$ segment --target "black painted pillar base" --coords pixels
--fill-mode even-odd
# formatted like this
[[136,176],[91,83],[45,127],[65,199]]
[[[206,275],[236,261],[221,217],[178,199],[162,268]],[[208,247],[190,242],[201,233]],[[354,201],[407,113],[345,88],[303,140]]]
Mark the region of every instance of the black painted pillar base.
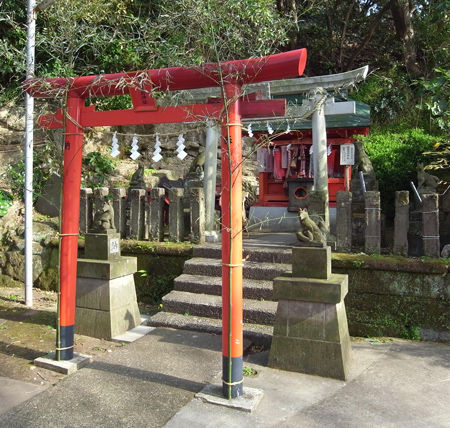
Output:
[[[69,326],[60,326],[60,346],[58,350],[58,342],[56,345],[57,349],[56,350],[56,356],[57,360],[70,360],[73,358],[74,350],[74,325]],[[57,357],[59,353],[59,358]]]
[[[223,356],[223,366],[222,385],[223,396],[226,398],[235,398],[239,396],[243,395],[243,360],[242,356],[238,357],[231,358],[231,380],[229,380],[229,356]],[[231,397],[229,394],[229,389],[231,389]]]

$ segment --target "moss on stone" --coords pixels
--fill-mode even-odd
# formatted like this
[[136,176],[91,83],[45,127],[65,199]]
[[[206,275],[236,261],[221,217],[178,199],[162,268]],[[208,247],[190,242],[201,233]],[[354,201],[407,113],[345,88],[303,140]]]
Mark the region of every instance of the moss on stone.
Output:
[[155,242],[148,241],[144,241],[122,240],[121,245],[122,252],[130,252],[134,254],[149,254],[173,256],[189,257],[192,256],[192,251],[193,245],[189,243]]
[[353,254],[339,253],[332,253],[332,268],[353,269],[355,268],[394,271],[399,272],[417,272],[427,274],[446,274],[449,269],[449,264],[442,260],[436,259],[410,258],[394,255],[385,256],[379,255]]
[[18,281],[12,278],[11,276],[3,274],[0,274],[0,287],[8,287],[15,288],[13,287],[23,288],[23,282]]
[[448,329],[450,325],[450,311],[448,299],[444,300],[430,299],[409,296],[403,297],[399,296],[368,294],[369,293],[360,294],[350,292],[346,299],[346,305],[349,323],[350,334],[354,335],[377,336],[390,336],[410,338],[421,328]]
[[54,268],[50,268],[41,273],[35,284],[36,287],[46,291],[57,291],[59,278],[58,270]]
[[348,274],[351,292],[402,296],[413,296],[425,298],[448,299],[450,296],[450,275],[413,273],[409,272],[399,272],[380,270],[364,269],[352,268],[354,269],[335,268],[332,273]]

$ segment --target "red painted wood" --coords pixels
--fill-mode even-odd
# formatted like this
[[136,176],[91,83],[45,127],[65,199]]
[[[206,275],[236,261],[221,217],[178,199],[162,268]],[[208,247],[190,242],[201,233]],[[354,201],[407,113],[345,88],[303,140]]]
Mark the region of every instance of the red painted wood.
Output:
[[[130,110],[96,111],[94,106],[83,107],[81,114],[80,123],[83,127],[131,125],[144,124],[173,123],[178,123],[198,121],[219,117],[223,112],[223,103],[215,103],[211,104],[200,104],[180,106],[173,106],[161,107],[154,111],[146,111],[144,107],[139,111]],[[242,117],[251,118],[261,117],[284,116],[286,109],[286,102],[283,98],[274,100],[263,100],[244,102],[241,103]],[[44,115],[38,118],[38,122],[41,127],[48,129],[55,129],[62,128],[64,124],[62,111],[59,109],[56,114]]]
[[196,67],[176,67],[133,72],[62,78],[28,79],[25,83],[25,87],[28,93],[34,97],[49,98],[55,98],[55,91],[62,90],[59,96],[63,96],[65,91],[70,95],[75,95],[83,98],[94,97],[106,97],[127,94],[130,86],[138,90],[139,86],[144,87],[151,82],[156,90],[163,91],[187,90],[191,89],[220,86],[220,74],[226,82],[236,82],[240,84],[254,83],[292,77],[298,77],[303,73],[307,55],[306,49],[299,49],[268,56],[223,62],[219,64],[206,64]]
[[67,115],[65,121],[66,132],[64,141],[63,192],[61,219],[61,233],[60,276],[61,305],[60,310],[60,326],[73,326],[75,319],[75,307],[77,264],[79,221],[79,213],[82,157],[83,131],[77,124],[80,120],[81,110],[84,104],[84,99],[69,97],[67,101]]
[[[240,86],[235,84],[227,84],[225,88],[227,99],[232,100],[228,108],[228,118],[224,116],[222,128],[221,158],[222,182],[222,280],[222,348],[223,356],[235,358],[243,356],[243,332],[242,267],[242,145],[241,137],[242,129],[240,110],[240,101],[239,97],[241,90]],[[231,351],[228,345],[229,324],[229,295],[231,285],[231,305],[232,309],[231,318]],[[224,379],[227,379],[227,374],[224,373]],[[229,135],[230,145],[227,145]]]

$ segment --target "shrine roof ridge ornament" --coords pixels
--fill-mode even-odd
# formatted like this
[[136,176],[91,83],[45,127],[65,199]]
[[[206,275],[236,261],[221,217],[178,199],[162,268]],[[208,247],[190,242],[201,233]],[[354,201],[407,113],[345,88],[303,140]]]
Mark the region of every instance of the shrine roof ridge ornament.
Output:
[[176,91],[221,86],[222,81],[228,83],[248,84],[300,76],[303,72],[306,64],[307,52],[305,48],[261,57],[207,64],[190,67],[176,67],[129,72],[62,78],[34,78],[25,80],[25,89],[32,97],[49,98],[59,97],[67,95],[83,98],[96,97],[107,97],[128,94],[132,91],[149,92],[153,90],[160,91]]

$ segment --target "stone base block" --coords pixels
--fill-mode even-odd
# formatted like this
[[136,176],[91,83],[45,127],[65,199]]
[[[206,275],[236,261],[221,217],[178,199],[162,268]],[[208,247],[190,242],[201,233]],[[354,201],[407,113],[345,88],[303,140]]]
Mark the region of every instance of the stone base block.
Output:
[[76,307],[75,314],[75,333],[103,339],[110,339],[123,333],[135,327],[140,324],[140,314],[136,303],[107,311],[95,309]]
[[137,270],[137,257],[127,257],[123,256],[116,260],[103,260],[85,259],[79,258],[77,262],[77,271],[78,277],[94,278],[101,279],[112,279],[135,273]]
[[348,291],[348,276],[343,274],[332,274],[328,280],[311,278],[299,278],[288,276],[276,277],[273,282],[273,297],[277,300],[297,300],[307,302],[340,303],[344,298]]
[[292,247],[292,276],[295,277],[316,278],[321,279],[329,279],[331,275],[331,249],[329,246],[324,248],[306,247]]
[[281,300],[278,305],[273,334],[288,337],[296,337],[311,340],[325,341],[337,343],[341,343],[344,337],[349,336],[345,307],[343,301],[336,305],[323,303],[299,301],[285,301]]
[[269,367],[292,371],[344,380],[347,379],[350,356],[350,339],[348,335],[339,342],[330,342],[292,337],[279,336],[273,335],[269,361]]
[[238,397],[230,399],[224,397],[222,391],[222,384],[208,384],[200,392],[196,394],[196,398],[200,398],[203,402],[218,405],[245,412],[251,412],[256,409],[256,408],[263,397],[263,391],[255,388],[244,387],[244,394]]
[[347,376],[351,350],[345,306],[343,299],[347,293],[348,283],[347,275],[332,274],[328,280],[305,278],[279,277],[274,280],[274,297],[279,299],[273,332],[272,342],[269,359],[269,366],[281,369],[345,380]]
[[77,289],[75,319],[75,333],[99,338],[110,339],[136,327],[141,324],[141,319],[137,302],[133,273],[124,276],[112,279],[103,279],[88,277],[81,277],[77,278]]
[[122,307],[125,305],[130,305],[137,304],[137,300],[133,274],[108,280],[82,277],[77,277],[77,283],[76,306],[82,308],[97,309],[107,311]]
[[40,367],[60,373],[64,374],[69,375],[75,372],[88,364],[92,361],[92,357],[87,355],[81,354],[74,352],[73,358],[69,360],[63,360],[57,361],[55,358],[56,352],[52,352],[43,357],[36,358],[34,361],[34,366]]

